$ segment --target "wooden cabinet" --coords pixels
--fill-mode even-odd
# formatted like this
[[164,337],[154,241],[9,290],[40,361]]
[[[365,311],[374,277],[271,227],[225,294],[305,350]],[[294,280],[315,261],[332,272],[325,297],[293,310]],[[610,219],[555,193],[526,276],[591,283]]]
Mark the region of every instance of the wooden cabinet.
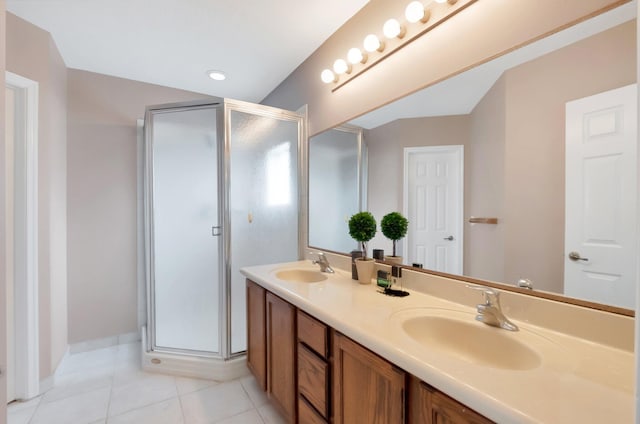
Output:
[[330,418],[330,368],[328,360],[328,350],[329,328],[321,322],[298,310],[297,315],[298,359],[297,369],[298,369],[299,422],[303,424],[310,423],[328,423]]
[[247,316],[248,342],[247,365],[273,404],[290,423],[313,424],[370,424],[489,424],[489,420],[413,376],[407,374],[379,356],[247,279]]
[[404,423],[405,398],[404,400],[405,373],[388,362],[345,336],[334,331],[332,344],[333,360],[333,398],[334,406],[333,415],[335,424],[356,424],[361,423],[392,424],[399,424]]
[[247,312],[247,366],[255,377],[260,387],[265,391],[267,387],[266,360],[266,317],[265,312],[266,290],[250,280],[246,280]]
[[266,293],[266,304],[267,376],[267,394],[269,398],[291,424],[296,421],[296,340],[295,336],[296,322],[296,311],[295,307],[271,293]]
[[409,381],[408,406],[409,410],[408,417],[408,424],[489,424],[493,422],[457,401],[449,397],[423,382],[412,376]]

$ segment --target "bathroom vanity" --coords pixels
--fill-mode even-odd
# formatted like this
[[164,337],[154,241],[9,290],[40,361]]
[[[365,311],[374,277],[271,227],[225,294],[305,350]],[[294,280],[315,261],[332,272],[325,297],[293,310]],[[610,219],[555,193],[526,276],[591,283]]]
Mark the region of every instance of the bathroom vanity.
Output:
[[[386,423],[633,422],[633,318],[505,292],[502,301],[505,312],[521,329],[515,333],[476,322],[474,305],[481,302],[481,295],[460,281],[411,271],[407,271],[402,284],[412,294],[405,298],[392,298],[379,293],[375,284],[360,285],[345,271],[337,269],[335,274],[320,273],[309,261],[251,267],[241,270],[247,278],[249,367],[271,401],[290,422],[335,423],[379,422]],[[543,317],[555,316],[553,322]]]

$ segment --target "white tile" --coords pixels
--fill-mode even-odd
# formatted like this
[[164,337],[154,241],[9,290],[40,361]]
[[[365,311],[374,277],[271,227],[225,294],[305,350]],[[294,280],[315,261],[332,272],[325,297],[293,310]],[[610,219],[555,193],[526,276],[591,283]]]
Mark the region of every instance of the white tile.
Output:
[[79,395],[48,403],[41,403],[38,407],[30,423],[31,424],[55,424],[59,423],[72,424],[85,424],[100,420],[105,418],[109,401],[110,388],[104,388]]
[[166,401],[157,403],[141,408],[130,411],[121,415],[109,418],[109,424],[158,424],[162,423],[171,424],[183,424],[183,418],[181,406],[178,397]]
[[216,424],[264,424],[264,422],[257,411],[257,410],[253,409],[251,410],[232,417],[225,419],[216,422]]
[[198,379],[183,377],[176,377],[176,384],[179,395],[182,395],[194,392],[209,387],[220,384],[220,382],[213,380]]
[[238,380],[221,384],[182,396],[181,401],[185,420],[185,424],[207,424],[216,422],[220,420],[232,417],[239,414],[253,409],[253,405]]
[[79,384],[93,380],[107,378],[112,379],[115,371],[113,367],[97,367],[94,369],[89,369],[82,371],[78,371],[56,374],[55,378],[55,382],[52,389],[49,389],[49,391],[59,387],[64,386]]
[[16,401],[11,403],[7,405],[7,411],[9,412],[14,411],[18,411],[24,409],[29,409],[37,406],[41,402],[42,396],[39,396],[34,398],[27,401]]
[[123,367],[119,368],[115,371],[113,384],[115,388],[132,383],[141,380],[152,377],[171,377],[166,375],[158,373],[152,373],[144,371],[141,368],[132,366],[133,367]]
[[269,403],[268,403],[258,408],[258,412],[259,412],[265,424],[287,424],[287,422],[283,416]]
[[261,406],[267,403],[268,399],[265,392],[261,388],[254,377],[250,376],[240,380],[243,387],[247,393],[256,408]]
[[118,348],[117,346],[91,351],[73,354],[66,357],[63,361],[57,374],[60,375],[77,372],[92,372],[98,370],[103,370],[107,371],[115,369],[116,360],[116,356]]
[[134,361],[139,363],[140,361],[142,351],[141,342],[134,342],[132,343],[122,344],[118,346],[117,357],[118,363]]
[[131,410],[176,397],[177,393],[174,377],[162,375],[154,375],[148,374],[140,378],[135,378],[128,383],[120,386],[114,384],[109,409],[109,416],[115,416]]
[[18,408],[11,408],[10,405],[7,409],[7,424],[27,424],[33,415],[39,405],[37,404],[26,407]]
[[62,378],[56,382],[54,388],[46,392],[43,396],[42,402],[50,402],[85,393],[98,389],[106,387],[111,387],[112,381],[112,377],[109,375],[98,375],[94,377],[88,377],[82,373],[74,373],[72,374],[67,374],[66,378]]

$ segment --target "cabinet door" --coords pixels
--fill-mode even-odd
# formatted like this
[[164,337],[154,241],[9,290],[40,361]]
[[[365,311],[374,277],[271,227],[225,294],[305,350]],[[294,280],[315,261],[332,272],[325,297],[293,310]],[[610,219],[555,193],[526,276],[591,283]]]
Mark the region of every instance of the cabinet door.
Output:
[[334,375],[333,380],[334,420],[336,424],[367,424],[374,423],[379,424],[404,423],[404,395],[405,373],[383,359],[341,334],[334,332],[333,345]]
[[290,422],[295,422],[296,406],[296,362],[295,323],[296,311],[294,307],[285,301],[270,293],[266,294],[267,332],[267,390],[268,396]]
[[440,392],[434,391],[431,395],[430,410],[433,424],[489,424],[493,422],[460,403]]
[[410,380],[408,406],[409,404],[408,424],[489,424],[493,422],[479,414],[421,381],[415,377],[411,376]]
[[263,391],[266,391],[267,376],[266,371],[266,337],[265,310],[266,290],[248,279],[246,280],[247,292],[247,363],[248,367],[256,379]]

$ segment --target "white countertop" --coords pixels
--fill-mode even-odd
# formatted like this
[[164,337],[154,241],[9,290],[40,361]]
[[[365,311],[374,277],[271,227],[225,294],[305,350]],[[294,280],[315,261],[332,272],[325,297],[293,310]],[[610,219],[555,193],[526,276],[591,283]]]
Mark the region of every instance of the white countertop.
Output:
[[276,278],[275,271],[287,268],[318,270],[308,260],[290,263],[248,267],[240,270],[245,276],[427,383],[498,423],[631,423],[634,419],[634,362],[633,353],[515,320],[511,320],[521,328],[519,332],[494,329],[531,347],[543,357],[540,365],[528,370],[507,370],[479,364],[436,349],[427,349],[402,331],[401,323],[404,318],[421,315],[427,309],[432,316],[442,311],[469,317],[469,322],[486,326],[473,320],[475,309],[410,289],[410,296],[402,298],[386,296],[379,293],[376,284],[362,285],[351,279],[350,273],[337,269],[335,274],[327,274],[327,280],[316,283],[287,282]]

